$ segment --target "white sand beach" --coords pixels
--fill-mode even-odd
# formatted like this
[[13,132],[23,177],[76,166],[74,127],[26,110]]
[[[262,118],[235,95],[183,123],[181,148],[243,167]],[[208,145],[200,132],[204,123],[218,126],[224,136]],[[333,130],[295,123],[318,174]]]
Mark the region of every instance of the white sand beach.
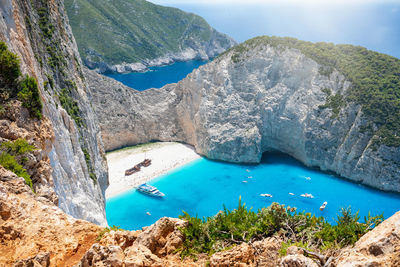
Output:
[[[201,157],[195,152],[193,147],[184,144],[172,142],[156,142],[123,149],[107,153],[107,157],[109,172],[109,178],[110,184],[106,191],[106,198],[110,198],[129,190],[142,183],[146,182],[171,170],[186,164]],[[126,177],[124,171],[143,161],[146,158],[151,159],[151,165],[147,167],[142,167],[140,171]]]

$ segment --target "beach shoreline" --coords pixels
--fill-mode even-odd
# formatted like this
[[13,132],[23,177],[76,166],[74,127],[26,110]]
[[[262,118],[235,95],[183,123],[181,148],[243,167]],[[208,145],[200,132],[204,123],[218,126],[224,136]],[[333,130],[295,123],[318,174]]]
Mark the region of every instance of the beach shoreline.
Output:
[[[108,199],[116,196],[132,189],[138,185],[149,181],[174,169],[180,167],[202,157],[196,153],[193,147],[185,144],[173,142],[156,142],[130,147],[106,153],[109,171],[109,180],[110,184],[106,191],[105,196]],[[146,167],[142,167],[140,171],[129,176],[125,176],[125,170],[126,170],[143,161],[146,158],[151,159],[152,161],[150,166]]]

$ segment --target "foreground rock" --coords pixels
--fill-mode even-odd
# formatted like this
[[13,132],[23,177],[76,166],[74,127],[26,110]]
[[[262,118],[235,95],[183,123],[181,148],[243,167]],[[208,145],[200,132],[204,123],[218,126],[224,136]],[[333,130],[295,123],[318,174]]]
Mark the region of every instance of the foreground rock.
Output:
[[77,263],[82,256],[90,247],[95,241],[101,228],[93,224],[86,221],[78,220],[66,214],[47,199],[33,193],[31,189],[25,184],[23,178],[17,177],[16,175],[0,166],[0,266],[40,266],[71,266]]
[[373,230],[362,237],[360,239],[353,248],[344,249],[335,261],[337,267],[356,266],[400,266],[400,212],[397,213],[382,223]]
[[[183,264],[174,254],[177,248],[181,246],[184,240],[182,233],[179,229],[185,226],[185,222],[179,219],[170,218],[164,217],[159,220],[153,225],[144,229],[143,231],[130,232],[126,231],[113,231],[106,233],[99,244],[94,244],[86,253],[78,266],[84,267],[91,266],[173,266]],[[172,255],[172,259],[167,256]]]
[[198,153],[213,159],[235,162],[259,162],[264,151],[279,151],[289,154],[306,165],[333,172],[349,179],[381,189],[400,192],[400,148],[374,144],[374,136],[363,129],[369,124],[360,107],[352,102],[345,102],[338,108],[336,116],[332,108],[321,108],[327,101],[329,95],[347,95],[352,85],[342,74],[335,70],[328,74],[323,72],[324,67],[295,48],[277,47],[267,44],[245,45],[242,51],[230,50],[210,63],[195,70],[179,83],[161,88],[137,92],[105,77],[101,77],[89,71],[85,73],[93,95],[94,108],[99,118],[106,150],[154,140],[183,142],[193,145]]

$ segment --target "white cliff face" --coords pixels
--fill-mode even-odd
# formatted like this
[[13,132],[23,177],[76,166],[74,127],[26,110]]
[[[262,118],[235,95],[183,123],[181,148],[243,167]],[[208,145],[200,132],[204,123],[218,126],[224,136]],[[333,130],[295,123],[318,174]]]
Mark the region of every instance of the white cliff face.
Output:
[[198,153],[214,159],[236,162],[259,162],[264,151],[279,151],[289,154],[307,165],[334,172],[343,177],[381,189],[400,192],[400,149],[381,145],[375,152],[370,148],[372,136],[359,130],[361,125],[365,125],[367,121],[359,106],[352,103],[345,104],[336,118],[330,108],[323,109],[318,106],[325,104],[327,96],[326,89],[330,89],[333,95],[337,94],[346,95],[351,85],[340,72],[334,71],[328,76],[320,74],[320,65],[297,50],[286,48],[274,48],[268,45],[259,45],[241,54],[238,59],[233,50],[194,71],[178,84],[168,85],[161,89],[152,89],[142,92],[137,92],[107,78],[101,78],[90,72],[86,72],[93,96],[95,110],[99,117],[106,150],[111,150],[122,146],[146,142],[152,140],[181,141],[194,145]]
[[[83,219],[106,226],[104,193],[108,183],[107,167],[104,155],[103,146],[96,117],[91,107],[86,85],[81,72],[81,64],[78,51],[64,10],[63,1],[42,1],[2,0],[0,8],[0,39],[6,42],[10,49],[20,57],[22,71],[36,78],[39,85],[43,102],[43,113],[51,122],[55,138],[52,140],[51,149],[48,155],[52,169],[52,178],[54,182],[54,189],[59,198],[59,206],[67,213],[79,219]],[[78,116],[82,122],[80,126],[64,108],[60,101],[60,97],[63,88],[68,88],[68,100],[79,108]],[[47,28],[53,30],[47,35],[43,32],[47,29],[39,28],[39,16],[48,21]],[[41,8],[46,11],[40,15],[37,10]],[[97,179],[90,179],[95,175]]]

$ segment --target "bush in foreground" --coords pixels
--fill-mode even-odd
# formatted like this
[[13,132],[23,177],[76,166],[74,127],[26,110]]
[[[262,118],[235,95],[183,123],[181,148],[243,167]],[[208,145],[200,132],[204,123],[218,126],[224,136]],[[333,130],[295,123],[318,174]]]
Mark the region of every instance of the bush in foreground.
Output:
[[329,248],[338,248],[353,244],[363,235],[383,221],[383,215],[379,215],[374,217],[370,215],[364,218],[364,222],[360,223],[358,212],[352,213],[351,208],[342,209],[336,220],[336,225],[331,224],[322,217],[317,217],[311,213],[297,212],[296,208],[286,207],[277,203],[273,203],[268,207],[255,212],[245,207],[239,198],[239,204],[237,209],[230,211],[224,207],[223,211],[212,217],[202,219],[190,216],[186,211],[180,218],[188,221],[188,227],[181,229],[185,237],[185,241],[180,251],[182,257],[203,253],[211,254],[228,248],[236,244],[243,242],[251,242],[275,235],[279,235],[282,240],[287,243],[299,243],[306,247],[317,250],[323,250]]

